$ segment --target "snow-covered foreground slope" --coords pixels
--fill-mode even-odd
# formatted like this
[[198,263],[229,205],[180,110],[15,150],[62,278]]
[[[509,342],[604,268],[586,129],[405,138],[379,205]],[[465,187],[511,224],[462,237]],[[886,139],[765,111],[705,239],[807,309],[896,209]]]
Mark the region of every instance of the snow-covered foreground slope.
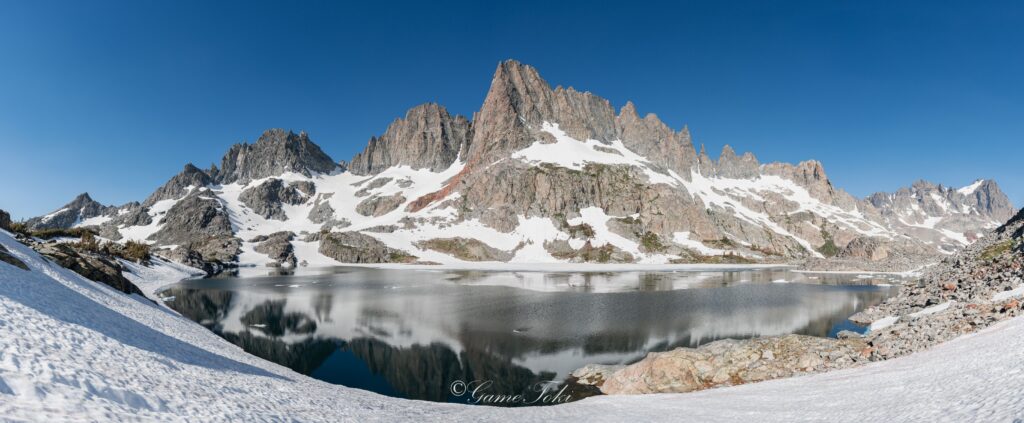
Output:
[[[1024,416],[1024,375],[1019,365],[1024,359],[1024,320],[1016,319],[915,355],[850,370],[689,394],[596,397],[561,406],[518,409],[462,406],[395,399],[318,381],[249,355],[196,324],[146,300],[123,295],[48,262],[0,230],[0,243],[31,268],[25,271],[0,262],[0,420],[15,421],[119,420],[202,421],[372,421],[376,420],[485,421],[586,420],[590,421],[655,420],[734,421],[739,420],[778,421],[1000,421]],[[162,267],[138,272],[161,280],[138,281],[147,293],[188,273],[179,268]]]

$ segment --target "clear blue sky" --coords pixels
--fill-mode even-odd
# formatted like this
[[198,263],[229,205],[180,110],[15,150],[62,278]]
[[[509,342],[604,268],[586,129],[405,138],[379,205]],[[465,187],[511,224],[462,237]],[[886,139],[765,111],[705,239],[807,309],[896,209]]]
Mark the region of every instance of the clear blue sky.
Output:
[[979,177],[995,178],[1018,206],[1024,203],[1021,162],[1024,140],[1024,5],[1016,1],[966,2],[816,1],[714,1],[639,5],[623,1],[555,4],[531,1],[450,3],[441,1],[356,5],[331,2],[88,1],[3,1],[0,16],[0,207],[21,218],[51,211],[85,190],[107,205],[142,199],[191,161],[202,167],[218,162],[231,143],[254,140],[267,127],[304,130],[334,158],[348,160],[391,121],[416,104],[433,100],[467,116],[480,107],[497,62],[510,57],[536,66],[550,83],[577,87],[608,98],[617,107],[632,99],[642,113],[654,112],[676,129],[688,124],[695,139],[717,155],[724,143],[755,154],[763,161],[821,160],[834,183],[858,196],[904,186],[920,178],[960,187]]

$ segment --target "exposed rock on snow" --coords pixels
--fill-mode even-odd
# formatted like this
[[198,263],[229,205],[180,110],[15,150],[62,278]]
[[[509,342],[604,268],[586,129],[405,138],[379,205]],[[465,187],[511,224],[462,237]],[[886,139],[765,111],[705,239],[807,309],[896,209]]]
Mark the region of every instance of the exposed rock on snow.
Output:
[[376,238],[356,232],[341,232],[339,233],[329,233],[321,237],[320,242],[319,253],[343,263],[396,263],[411,262],[416,258],[403,251],[390,248]]
[[78,250],[68,243],[49,242],[37,244],[36,249],[42,254],[56,262],[60,266],[75,272],[90,280],[104,284],[126,294],[137,294],[142,295],[142,291],[122,275],[122,266],[113,258]]
[[465,261],[507,261],[514,257],[512,253],[496,249],[482,242],[475,239],[451,238],[437,238],[419,242],[418,246],[422,248],[441,252]]
[[257,252],[267,254],[273,262],[270,265],[275,267],[280,266],[291,267],[295,267],[297,259],[294,254],[294,250],[290,241],[294,238],[294,233],[282,231],[266,236],[258,237],[251,241],[257,243],[254,249]]
[[310,181],[293,182],[286,185],[282,180],[274,178],[254,187],[248,188],[241,192],[239,199],[242,203],[259,215],[269,219],[284,220],[288,218],[282,206],[286,204],[294,205],[303,204],[314,190],[313,185]]
[[27,271],[30,270],[27,265],[16,257],[10,254],[6,248],[0,245],[0,261]]
[[11,219],[9,213],[3,210],[0,210],[0,229],[6,230],[10,230],[11,226]]
[[360,215],[367,216],[378,217],[395,210],[401,205],[405,203],[407,199],[401,193],[397,193],[389,196],[383,196],[375,195],[362,201],[357,205],[356,210]]

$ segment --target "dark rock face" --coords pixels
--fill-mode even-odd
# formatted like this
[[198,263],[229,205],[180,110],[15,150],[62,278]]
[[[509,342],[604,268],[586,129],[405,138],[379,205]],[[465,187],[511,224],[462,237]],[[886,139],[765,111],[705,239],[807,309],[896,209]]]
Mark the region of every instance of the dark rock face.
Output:
[[173,177],[169,181],[159,188],[144,201],[143,205],[147,207],[151,206],[160,200],[181,198],[188,193],[187,188],[191,186],[197,188],[204,187],[213,183],[213,178],[190,163],[183,168],[182,172]]
[[235,144],[223,158],[221,168],[217,174],[217,181],[226,184],[238,181],[245,181],[280,175],[287,171],[296,172],[308,176],[318,173],[331,173],[339,166],[315,144],[311,141],[305,132],[297,134],[279,129],[269,129],[253,144]]
[[257,252],[266,254],[275,262],[270,265],[276,267],[284,265],[291,267],[295,267],[297,261],[294,252],[293,247],[290,241],[294,238],[294,233],[285,231],[281,231],[267,236],[262,236],[251,241],[259,243],[253,248]]
[[450,116],[444,107],[432,102],[414,107],[408,111],[404,119],[396,119],[381,137],[371,139],[365,150],[354,157],[348,168],[355,174],[364,175],[375,174],[392,166],[406,165],[416,169],[429,169],[436,172],[447,169],[466,148],[472,135],[469,121],[463,116]]
[[321,235],[319,252],[342,263],[403,263],[415,261],[415,257],[403,251],[390,248],[376,238],[356,232],[335,232]]
[[0,229],[10,230],[11,226],[11,219],[9,213],[3,210],[0,210]]
[[105,206],[93,200],[88,193],[82,193],[70,202],[51,214],[30,219],[26,223],[27,227],[34,230],[49,229],[61,229],[70,228],[82,220],[98,216],[107,215],[115,213],[117,209],[115,207]]
[[144,295],[140,289],[123,276],[121,266],[113,259],[96,254],[76,250],[72,245],[65,243],[48,243],[39,245],[35,248],[39,253],[53,260],[59,265],[77,273],[88,279],[105,284],[123,293]]
[[10,254],[8,250],[2,245],[0,245],[0,262],[3,262],[19,268],[23,270],[29,271],[30,269],[26,264],[16,257]]
[[990,215],[994,219],[1001,222],[1011,219],[1014,215],[1015,211],[1008,197],[1001,190],[996,182],[992,180],[984,180],[978,188],[972,193],[964,195],[968,198],[969,204],[976,207],[984,213]]
[[[287,216],[282,208],[282,204],[290,204],[294,205],[301,204],[305,201],[309,193],[315,191],[310,182],[285,184],[281,179],[272,179],[255,187],[249,188],[242,192],[239,197],[240,201],[258,214],[268,219],[285,220]],[[300,191],[299,187],[305,189]]]

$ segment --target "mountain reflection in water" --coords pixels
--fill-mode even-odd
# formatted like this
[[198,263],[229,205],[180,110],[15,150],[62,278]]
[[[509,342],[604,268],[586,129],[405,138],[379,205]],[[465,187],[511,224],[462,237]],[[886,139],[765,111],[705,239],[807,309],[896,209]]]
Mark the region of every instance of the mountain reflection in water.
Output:
[[572,371],[589,363],[624,364],[640,360],[647,352],[697,346],[717,339],[797,334],[832,336],[841,329],[858,329],[845,319],[861,309],[879,303],[895,291],[893,276],[807,275],[777,269],[727,272],[652,272],[574,273],[381,270],[360,268],[339,268],[327,273],[195,280],[175,284],[161,293],[168,305],[250,353],[326,381],[394,396],[435,401],[458,401],[447,392],[452,381],[492,380],[491,393],[517,394],[539,382],[564,380]]

